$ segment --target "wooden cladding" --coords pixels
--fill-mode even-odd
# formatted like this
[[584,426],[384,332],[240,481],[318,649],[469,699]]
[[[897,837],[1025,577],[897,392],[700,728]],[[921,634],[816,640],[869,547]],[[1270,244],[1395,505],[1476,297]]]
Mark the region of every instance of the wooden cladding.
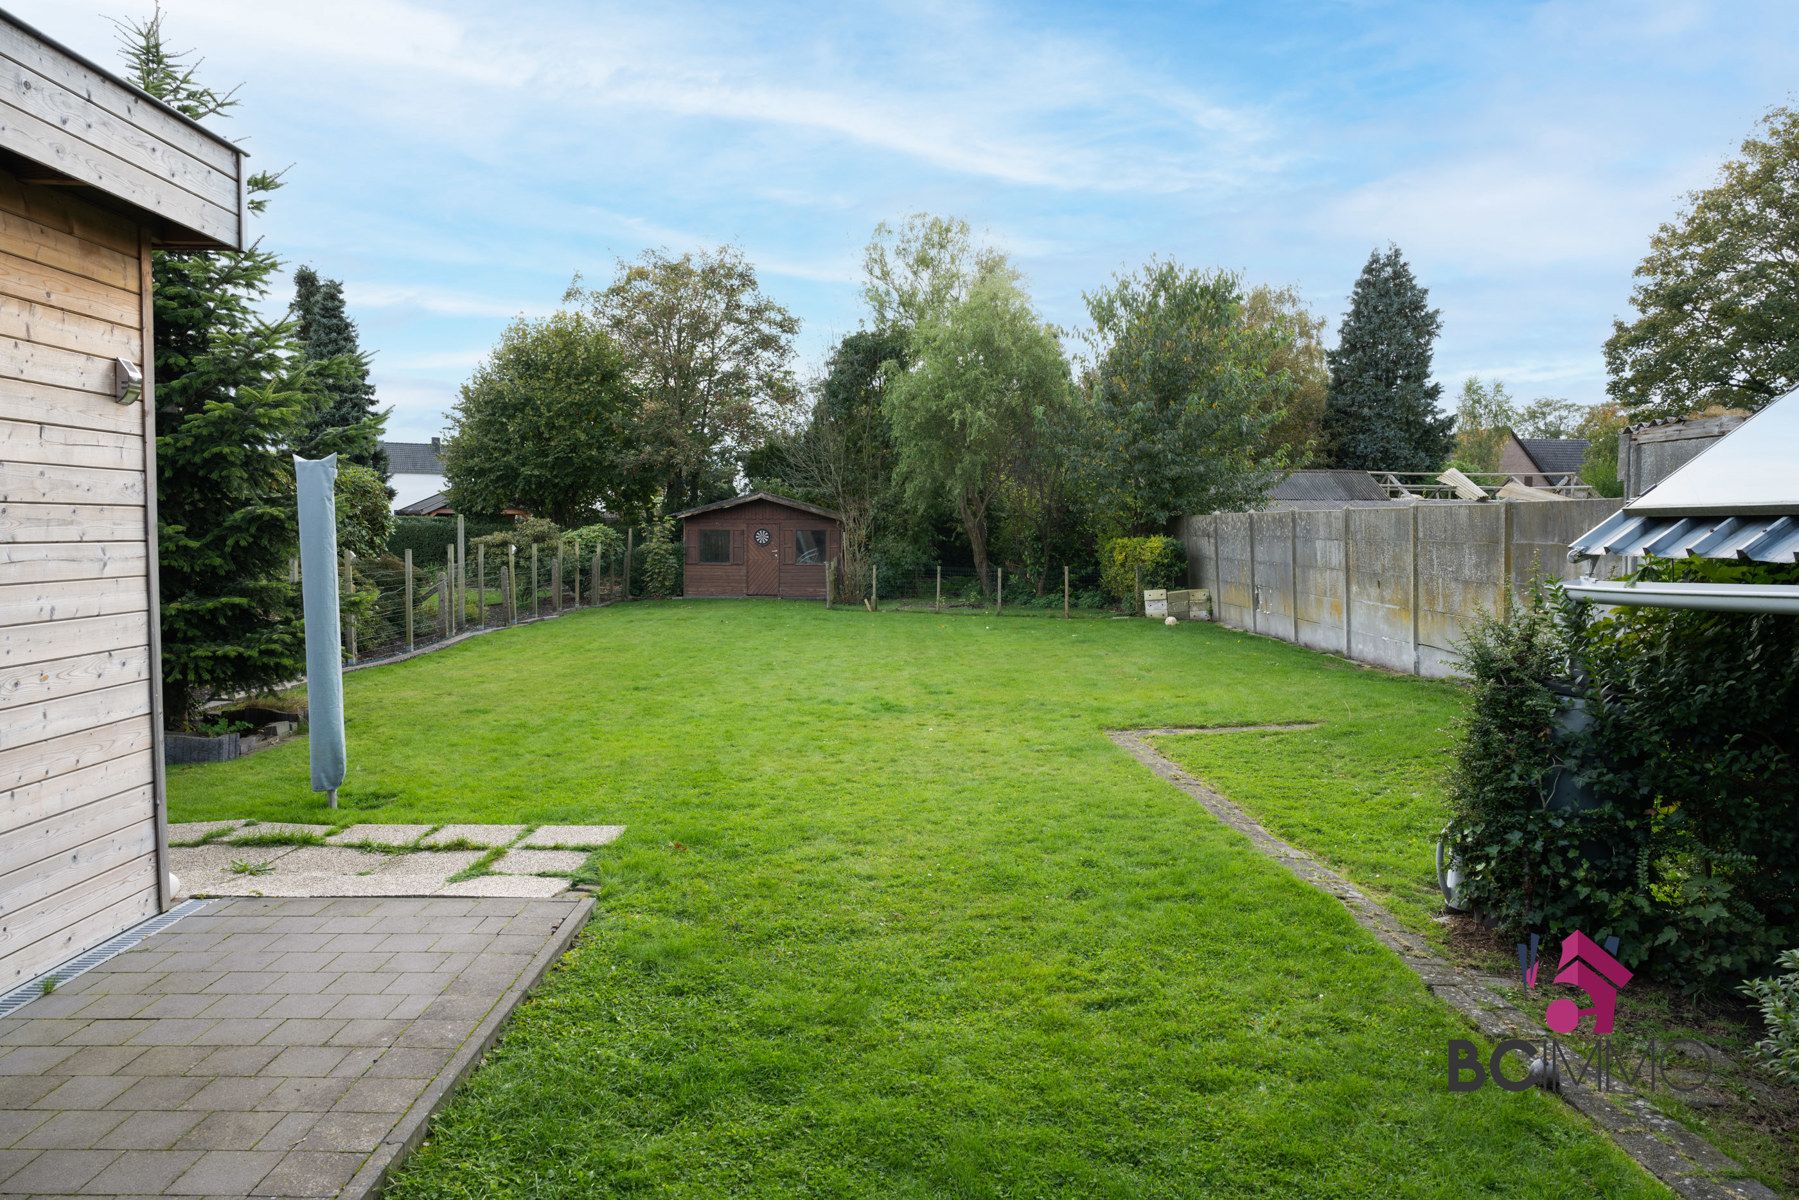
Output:
[[[132,221],[82,200],[83,189],[40,187],[0,169],[0,990],[18,984],[158,910],[154,637],[146,404],[121,405],[114,399],[114,358],[144,362],[147,254],[142,233]],[[0,18],[0,56],[20,46],[13,27]]]
[[90,186],[116,204],[134,209],[166,244],[239,249],[244,245],[243,158],[234,146],[0,12],[0,147],[58,177]]

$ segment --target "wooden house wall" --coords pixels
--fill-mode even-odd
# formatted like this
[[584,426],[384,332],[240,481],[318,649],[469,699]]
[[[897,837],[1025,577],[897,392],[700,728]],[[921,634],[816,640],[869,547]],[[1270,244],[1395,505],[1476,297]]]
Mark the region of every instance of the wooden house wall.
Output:
[[[691,597],[744,597],[747,592],[747,556],[751,533],[758,528],[769,528],[779,551],[777,594],[783,598],[824,599],[826,566],[797,563],[793,536],[795,530],[820,529],[827,530],[827,557],[833,561],[840,555],[840,532],[837,521],[762,499],[686,518],[684,522],[685,561],[684,570],[684,595]],[[732,531],[732,562],[728,564],[703,564],[698,561],[699,531],[703,529],[728,529]]]
[[154,232],[160,244],[243,247],[243,156],[236,148],[0,13],[0,148],[64,177],[100,190],[111,202],[160,219]]
[[0,990],[16,985],[159,910],[157,712],[155,654],[151,380],[141,400],[124,406],[114,399],[116,357],[144,365],[149,252],[140,224],[78,198],[72,190],[24,183],[14,172],[0,170]]

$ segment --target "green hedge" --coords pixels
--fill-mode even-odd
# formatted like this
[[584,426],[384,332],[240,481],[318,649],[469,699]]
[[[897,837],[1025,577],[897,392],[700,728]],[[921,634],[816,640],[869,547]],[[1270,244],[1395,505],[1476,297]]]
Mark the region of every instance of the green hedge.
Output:
[[[1789,617],[1636,607],[1600,615],[1584,602],[1538,595],[1504,621],[1489,621],[1470,635],[1461,650],[1472,693],[1450,789],[1455,813],[1454,849],[1464,869],[1466,899],[1508,936],[1540,931],[1555,939],[1577,928],[1596,938],[1617,935],[1625,964],[1696,990],[1715,988],[1766,968],[1799,939],[1799,725],[1799,623]],[[1654,560],[1639,577],[1741,583],[1799,583],[1797,567]]]
[[1181,542],[1170,536],[1113,538],[1101,547],[1101,588],[1112,600],[1135,602],[1134,590],[1139,576],[1144,589],[1181,587],[1184,583],[1187,565],[1185,551]]
[[[395,518],[394,529],[387,542],[388,552],[400,558],[408,548],[412,551],[415,564],[443,563],[447,546],[454,545],[456,537],[456,517],[399,516]],[[464,520],[466,538],[471,541],[476,537],[510,528],[514,522],[509,517],[469,517]]]

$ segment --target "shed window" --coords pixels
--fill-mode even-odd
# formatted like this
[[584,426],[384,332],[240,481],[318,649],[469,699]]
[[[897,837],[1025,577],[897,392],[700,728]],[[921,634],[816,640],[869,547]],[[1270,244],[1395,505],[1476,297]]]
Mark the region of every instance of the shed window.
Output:
[[698,561],[702,564],[728,564],[731,560],[731,531],[727,529],[703,529],[699,531]]
[[825,530],[812,530],[802,529],[795,531],[795,561],[799,564],[823,565],[826,561],[827,549],[827,534]]

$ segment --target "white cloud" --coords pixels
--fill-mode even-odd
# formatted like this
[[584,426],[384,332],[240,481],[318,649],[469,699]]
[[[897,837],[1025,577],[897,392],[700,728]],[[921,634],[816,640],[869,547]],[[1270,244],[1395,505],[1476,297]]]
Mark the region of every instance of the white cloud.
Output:
[[486,295],[420,285],[416,286],[358,282],[352,281],[345,284],[346,299],[352,308],[392,308],[446,316],[491,317],[509,319],[516,316],[539,317],[554,311],[554,306],[542,303],[500,299]]

